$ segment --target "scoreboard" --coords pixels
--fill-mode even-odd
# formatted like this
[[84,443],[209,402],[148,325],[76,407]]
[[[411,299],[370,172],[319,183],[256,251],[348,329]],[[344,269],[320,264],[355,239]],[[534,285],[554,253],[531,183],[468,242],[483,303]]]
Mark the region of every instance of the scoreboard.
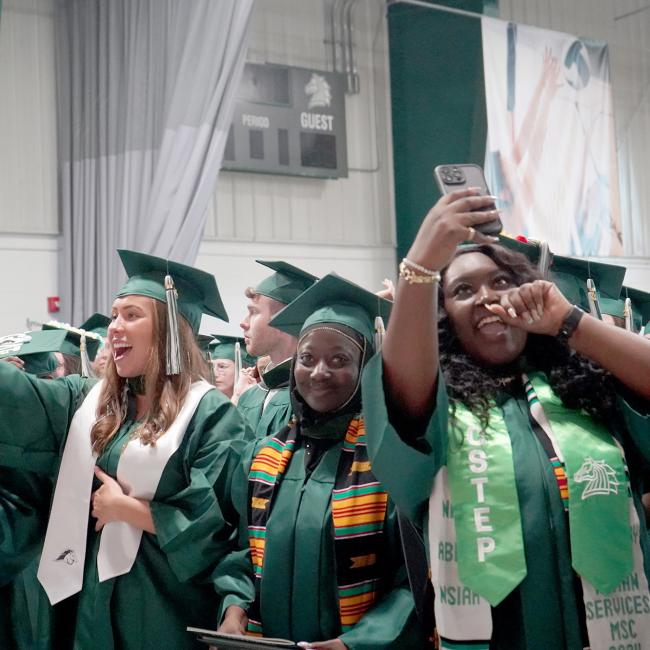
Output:
[[271,64],[258,64],[246,63],[237,95],[232,122],[227,139],[222,169],[228,170],[327,178],[348,177],[345,110],[345,75],[339,73]]

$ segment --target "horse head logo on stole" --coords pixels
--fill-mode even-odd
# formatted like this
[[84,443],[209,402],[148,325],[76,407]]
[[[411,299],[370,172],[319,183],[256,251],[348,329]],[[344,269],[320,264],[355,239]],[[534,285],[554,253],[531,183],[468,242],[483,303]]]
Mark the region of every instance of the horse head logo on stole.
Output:
[[582,494],[582,500],[597,495],[606,495],[612,493],[617,494],[619,483],[614,470],[603,460],[595,460],[588,456],[583,463],[579,470],[575,473],[573,478],[576,483],[587,483]]

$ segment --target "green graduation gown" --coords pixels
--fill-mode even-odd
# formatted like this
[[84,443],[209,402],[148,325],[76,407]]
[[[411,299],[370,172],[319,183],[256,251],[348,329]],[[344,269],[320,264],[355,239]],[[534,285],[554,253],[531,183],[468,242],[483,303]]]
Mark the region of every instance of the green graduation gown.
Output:
[[[386,576],[387,592],[350,631],[342,634],[339,616],[331,503],[331,496],[343,442],[341,439],[325,451],[308,478],[305,469],[305,446],[298,444],[274,497],[274,504],[267,523],[266,546],[261,592],[261,617],[265,636],[291,639],[296,642],[326,640],[339,637],[351,650],[412,649],[420,647],[417,622],[403,562],[395,508],[390,500],[386,522],[390,575]],[[233,481],[233,499],[240,513],[240,546],[248,545],[247,529],[248,475],[253,458],[269,440],[256,440],[248,446],[243,462]],[[252,567],[249,562],[247,574],[252,582]]]
[[[188,426],[180,446],[168,461],[150,506],[157,534],[144,533],[135,563],[128,574],[98,583],[96,560],[101,534],[94,531],[94,519],[90,517],[82,593],[63,601],[54,608],[55,618],[60,618],[59,610],[76,620],[66,620],[61,627],[73,630],[75,648],[107,649],[117,647],[128,649],[203,647],[184,631],[186,626],[211,627],[216,626],[220,599],[217,591],[224,578],[212,569],[232,548],[235,514],[230,501],[230,483],[235,468],[239,463],[246,431],[238,412],[220,392],[211,389],[202,399]],[[23,469],[30,464],[35,471],[55,477],[71,418],[89,389],[89,382],[75,376],[45,382],[10,368],[10,364],[0,364],[0,383],[0,465]],[[122,448],[137,424],[128,420],[96,461],[109,476],[115,477]],[[38,607],[38,648],[52,647],[57,641],[50,638],[52,617],[45,607]],[[70,604],[76,600],[76,611]],[[237,590],[229,583],[229,591]]]
[[[568,525],[556,480],[546,453],[531,427],[526,399],[505,396],[500,404],[511,441],[517,489],[522,520],[523,538],[528,573],[518,587],[492,611],[494,627],[490,650],[526,650],[541,648],[557,650],[583,650],[571,563]],[[428,501],[436,473],[446,461],[446,432],[449,407],[443,379],[439,378],[435,410],[422,437],[405,442],[406,432],[397,432],[389,420],[383,385],[383,369],[381,356],[376,354],[365,368],[362,384],[369,455],[373,463],[373,470],[399,508],[428,533]],[[622,403],[630,435],[646,458],[650,458],[650,419]],[[632,475],[632,488],[640,521],[644,516],[639,497],[640,482]],[[640,536],[647,572],[650,567],[650,555],[646,536]],[[630,460],[635,451],[630,450],[631,439],[622,438]]]
[[[241,396],[238,402],[237,407],[249,427],[254,433],[256,438],[263,438],[280,430],[288,423],[292,413],[289,390],[289,381],[291,366],[290,359],[279,364],[263,375],[263,381],[245,391]],[[275,391],[269,400],[264,408],[264,403],[270,391]]]
[[39,599],[38,590],[33,589],[37,555],[46,529],[51,485],[48,479],[33,473],[2,467],[0,471],[0,648],[32,648],[34,641],[34,628]]

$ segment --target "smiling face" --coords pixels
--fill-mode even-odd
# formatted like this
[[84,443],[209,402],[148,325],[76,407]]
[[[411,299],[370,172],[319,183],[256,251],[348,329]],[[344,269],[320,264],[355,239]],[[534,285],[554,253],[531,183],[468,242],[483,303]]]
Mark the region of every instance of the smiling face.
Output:
[[108,328],[108,339],[118,375],[124,378],[135,377],[145,374],[146,369],[152,355],[157,353],[154,339],[155,323],[154,311],[155,307],[153,299],[147,297],[135,295],[130,295],[114,300],[111,315],[112,321]]
[[351,397],[357,386],[360,372],[361,350],[352,341],[336,331],[315,329],[306,334],[299,342],[294,373],[297,390],[310,408],[319,413],[327,413],[337,410]]
[[506,364],[515,360],[522,352],[526,344],[527,334],[521,329],[508,326],[498,317],[493,315],[484,305],[499,301],[502,294],[516,286],[513,276],[506,270],[501,268],[488,256],[479,252],[471,252],[459,255],[451,262],[446,271],[442,285],[445,310],[461,345],[467,353],[482,365],[493,366]]

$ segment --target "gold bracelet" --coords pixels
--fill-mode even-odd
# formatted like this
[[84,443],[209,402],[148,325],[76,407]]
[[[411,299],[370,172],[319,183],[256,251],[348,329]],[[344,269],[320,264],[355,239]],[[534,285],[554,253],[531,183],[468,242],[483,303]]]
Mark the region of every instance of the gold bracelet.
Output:
[[408,284],[435,284],[439,282],[441,278],[440,273],[436,271],[432,271],[423,267],[422,267],[427,273],[418,273],[413,269],[409,267],[409,262],[404,258],[399,266],[399,277],[404,279]]

